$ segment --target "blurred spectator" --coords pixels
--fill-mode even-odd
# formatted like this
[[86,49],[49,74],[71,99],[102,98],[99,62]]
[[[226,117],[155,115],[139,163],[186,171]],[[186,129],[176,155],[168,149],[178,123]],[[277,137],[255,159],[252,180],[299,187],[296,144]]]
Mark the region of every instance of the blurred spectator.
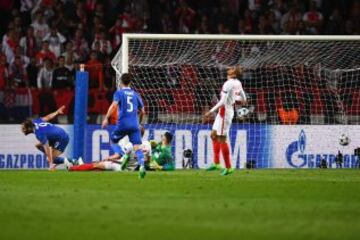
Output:
[[319,34],[321,26],[322,26],[323,16],[320,12],[318,12],[316,7],[316,3],[315,1],[311,1],[310,4],[310,10],[304,14],[303,19],[309,31],[313,34]]
[[52,27],[49,33],[44,37],[43,41],[48,41],[49,43],[49,50],[54,53],[56,57],[59,57],[61,53],[63,48],[63,44],[66,42],[66,38],[54,27]]
[[353,30],[351,31],[353,35],[354,34],[360,34],[360,1],[356,0],[358,1],[353,1],[352,7],[351,7],[349,19],[351,22],[352,28]]
[[79,61],[85,61],[89,52],[89,47],[87,42],[83,36],[83,32],[79,29],[77,30],[76,30],[74,39],[72,40],[73,48],[73,49],[75,52],[79,57]]
[[6,55],[6,60],[9,64],[11,61],[14,57],[16,48],[18,45],[18,35],[13,29],[9,29],[9,30],[5,36],[4,34],[2,45],[4,54]]
[[245,27],[245,31],[249,33],[253,32],[254,28],[254,24],[253,21],[254,23],[252,16],[252,12],[248,9],[246,9],[244,15]]
[[116,47],[120,46],[122,38],[122,35],[125,31],[123,27],[122,28],[122,23],[121,19],[117,19],[115,23],[115,25],[110,28],[109,32],[112,38],[112,47],[114,48],[118,48]]
[[344,32],[344,22],[340,13],[339,9],[334,9],[333,13],[332,14],[329,18],[329,20],[326,27],[326,34],[331,34],[329,35],[336,34],[343,34]]
[[274,30],[271,25],[269,25],[267,20],[265,16],[263,15],[259,17],[258,32],[256,33],[265,35],[268,34],[274,34]]
[[0,90],[4,90],[7,87],[8,83],[8,78],[9,76],[8,71],[8,67],[6,62],[6,58],[5,55],[0,55]]
[[22,54],[22,50],[20,46],[17,46],[15,50],[14,58],[12,60],[11,58],[10,64],[12,64],[15,60],[16,57],[20,57],[21,61],[25,68],[27,67],[30,62],[30,60],[26,55]]
[[267,14],[267,18],[268,24],[271,28],[273,32],[273,34],[279,34],[281,32],[280,23],[280,22],[276,17],[275,13],[273,11],[269,11]]
[[169,15],[170,14],[165,13],[162,18],[161,21],[161,25],[162,27],[161,32],[164,33],[174,33],[174,29],[175,30],[173,22]]
[[196,13],[191,7],[189,7],[185,0],[179,0],[179,5],[175,12],[175,16],[177,17],[179,29],[178,30],[179,33],[190,33],[194,25],[194,20]]
[[99,88],[101,91],[103,88],[103,84],[104,80],[102,63],[97,59],[97,55],[95,51],[91,51],[89,60],[86,64],[86,70],[88,71],[89,75],[89,87],[92,88]]
[[36,63],[36,59],[31,57],[30,62],[26,68],[26,69],[28,76],[29,82],[29,86],[32,88],[37,88],[37,82],[38,68]]
[[200,17],[202,18],[201,19],[199,24],[198,25],[197,29],[195,31],[196,34],[210,34],[209,24],[208,21],[208,17],[204,15]]
[[297,30],[296,30],[295,34],[298,35],[306,35],[311,34],[309,30],[307,28],[304,22],[302,21],[301,20],[298,24]]
[[116,82],[114,71],[111,68],[111,59],[110,57],[106,57],[105,61],[104,74],[104,86],[105,88],[110,90],[114,90],[116,86],[115,82]]
[[65,65],[64,65],[71,73],[73,76],[75,73],[75,66],[72,54],[71,56],[66,57],[65,60]]
[[104,63],[105,59],[107,55],[107,54],[102,52],[101,50],[101,46],[99,41],[95,41],[97,42],[94,42],[93,51],[95,51],[97,55],[98,60],[103,63]]
[[133,16],[131,14],[131,7],[129,4],[125,6],[123,14],[122,13],[119,17],[121,20],[122,24],[122,28],[123,28],[125,32],[129,32],[133,31],[135,24],[135,20]]
[[9,85],[12,87],[27,87],[28,85],[28,77],[26,69],[21,58],[21,56],[16,56],[13,63],[10,65],[9,72]]
[[246,30],[246,27],[244,19],[239,19],[238,24],[237,30],[237,34],[246,34],[250,33]]
[[111,53],[112,49],[110,41],[108,40],[105,32],[100,32],[95,38],[94,42],[92,44],[92,50],[95,50],[95,44],[99,42],[100,52],[105,55],[109,55]]
[[53,63],[56,62],[56,58],[55,54],[51,51],[50,52],[49,46],[49,42],[47,41],[43,41],[42,44],[42,49],[36,54],[36,58],[37,64],[38,66],[42,66],[44,62],[45,59],[50,59]]
[[291,33],[292,33],[296,31],[296,27],[301,20],[302,20],[302,16],[300,11],[299,10],[297,5],[293,5],[288,12],[284,14],[281,20],[281,29],[282,27],[283,31],[287,31]]
[[47,58],[45,58],[44,61],[44,65],[40,70],[38,73],[37,80],[37,86],[39,89],[46,88],[46,89],[51,88],[53,79],[53,63],[51,59]]
[[65,57],[65,62],[68,62],[68,59],[71,58],[73,62],[74,61],[79,61],[80,57],[79,56],[74,50],[73,46],[73,42],[69,41],[69,43],[68,41],[65,48],[65,52],[61,55]]
[[55,68],[53,72],[52,83],[52,84],[53,89],[59,89],[70,88],[73,86],[71,73],[69,69],[65,67],[65,58],[62,56],[61,55],[58,59],[58,67]]
[[38,45],[42,45],[41,44],[44,38],[50,31],[48,24],[45,22],[43,14],[41,12],[37,12],[39,13],[36,13],[35,18],[32,24],[30,25],[32,26],[34,30],[34,34],[36,41]]
[[26,36],[23,36],[20,40],[20,45],[25,55],[30,58],[35,57],[37,49],[38,49],[36,40],[34,34],[34,28],[31,26],[27,27]]

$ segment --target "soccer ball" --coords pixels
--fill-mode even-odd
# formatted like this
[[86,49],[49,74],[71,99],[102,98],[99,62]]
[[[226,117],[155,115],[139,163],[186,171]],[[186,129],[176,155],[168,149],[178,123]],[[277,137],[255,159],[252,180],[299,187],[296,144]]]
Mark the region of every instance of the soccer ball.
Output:
[[342,134],[339,139],[339,144],[343,146],[347,146],[350,142],[350,140],[348,136],[344,134]]
[[250,110],[247,108],[243,108],[245,107],[237,109],[236,114],[237,112],[237,116],[240,118],[243,118],[244,117],[250,113]]
[[133,146],[131,142],[126,143],[123,147],[122,147],[124,152],[127,154],[130,154],[133,150]]

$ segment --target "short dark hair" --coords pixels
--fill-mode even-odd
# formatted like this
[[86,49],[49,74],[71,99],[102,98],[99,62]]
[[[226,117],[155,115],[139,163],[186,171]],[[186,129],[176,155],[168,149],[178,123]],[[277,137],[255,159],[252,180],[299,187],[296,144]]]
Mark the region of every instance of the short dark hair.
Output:
[[29,128],[34,128],[35,126],[32,120],[33,119],[26,119],[22,124],[24,127],[28,129]]
[[132,78],[130,74],[129,73],[125,73],[121,75],[121,82],[126,86],[128,86],[131,82]]
[[165,132],[165,134],[164,135],[167,140],[168,143],[171,143],[173,136],[170,132]]

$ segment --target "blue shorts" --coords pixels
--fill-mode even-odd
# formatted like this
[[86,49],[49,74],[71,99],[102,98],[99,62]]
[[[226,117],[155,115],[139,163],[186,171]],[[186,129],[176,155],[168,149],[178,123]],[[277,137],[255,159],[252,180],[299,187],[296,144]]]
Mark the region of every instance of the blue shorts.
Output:
[[129,129],[124,129],[119,126],[116,126],[114,131],[111,134],[111,141],[114,143],[118,143],[123,137],[127,136],[129,137],[129,141],[134,145],[140,145],[142,144],[141,133],[139,128]]
[[55,149],[61,152],[64,152],[69,142],[69,137],[66,133],[66,135],[61,138],[61,139],[54,141],[49,141],[49,146],[50,146]]

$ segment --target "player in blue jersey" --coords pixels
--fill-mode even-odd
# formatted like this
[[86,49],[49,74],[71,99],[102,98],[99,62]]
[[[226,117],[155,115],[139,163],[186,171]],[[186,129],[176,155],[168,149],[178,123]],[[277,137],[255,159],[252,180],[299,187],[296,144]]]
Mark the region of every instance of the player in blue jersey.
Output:
[[22,132],[26,135],[34,133],[36,137],[39,142],[35,146],[46,155],[49,165],[49,170],[55,170],[56,165],[64,163],[65,159],[59,156],[65,151],[69,141],[69,137],[65,130],[48,122],[60,114],[64,114],[63,113],[65,106],[62,106],[56,111],[44,117],[32,120],[28,119],[23,122],[21,126]]
[[[121,89],[114,93],[113,101],[109,108],[105,118],[102,123],[102,128],[105,128],[108,124],[108,120],[114,111],[118,108],[118,120],[116,126],[114,130],[111,134],[111,145],[114,152],[120,154],[118,155],[123,155],[123,152],[121,148],[118,144],[119,140],[126,136],[129,136],[129,141],[133,144],[136,157],[140,166],[139,172],[139,176],[141,179],[145,177],[144,155],[141,149],[142,140],[141,137],[140,124],[145,113],[143,103],[139,94],[130,88],[131,80],[131,75],[125,72],[121,77]],[[127,162],[124,162],[122,167],[126,167]]]

